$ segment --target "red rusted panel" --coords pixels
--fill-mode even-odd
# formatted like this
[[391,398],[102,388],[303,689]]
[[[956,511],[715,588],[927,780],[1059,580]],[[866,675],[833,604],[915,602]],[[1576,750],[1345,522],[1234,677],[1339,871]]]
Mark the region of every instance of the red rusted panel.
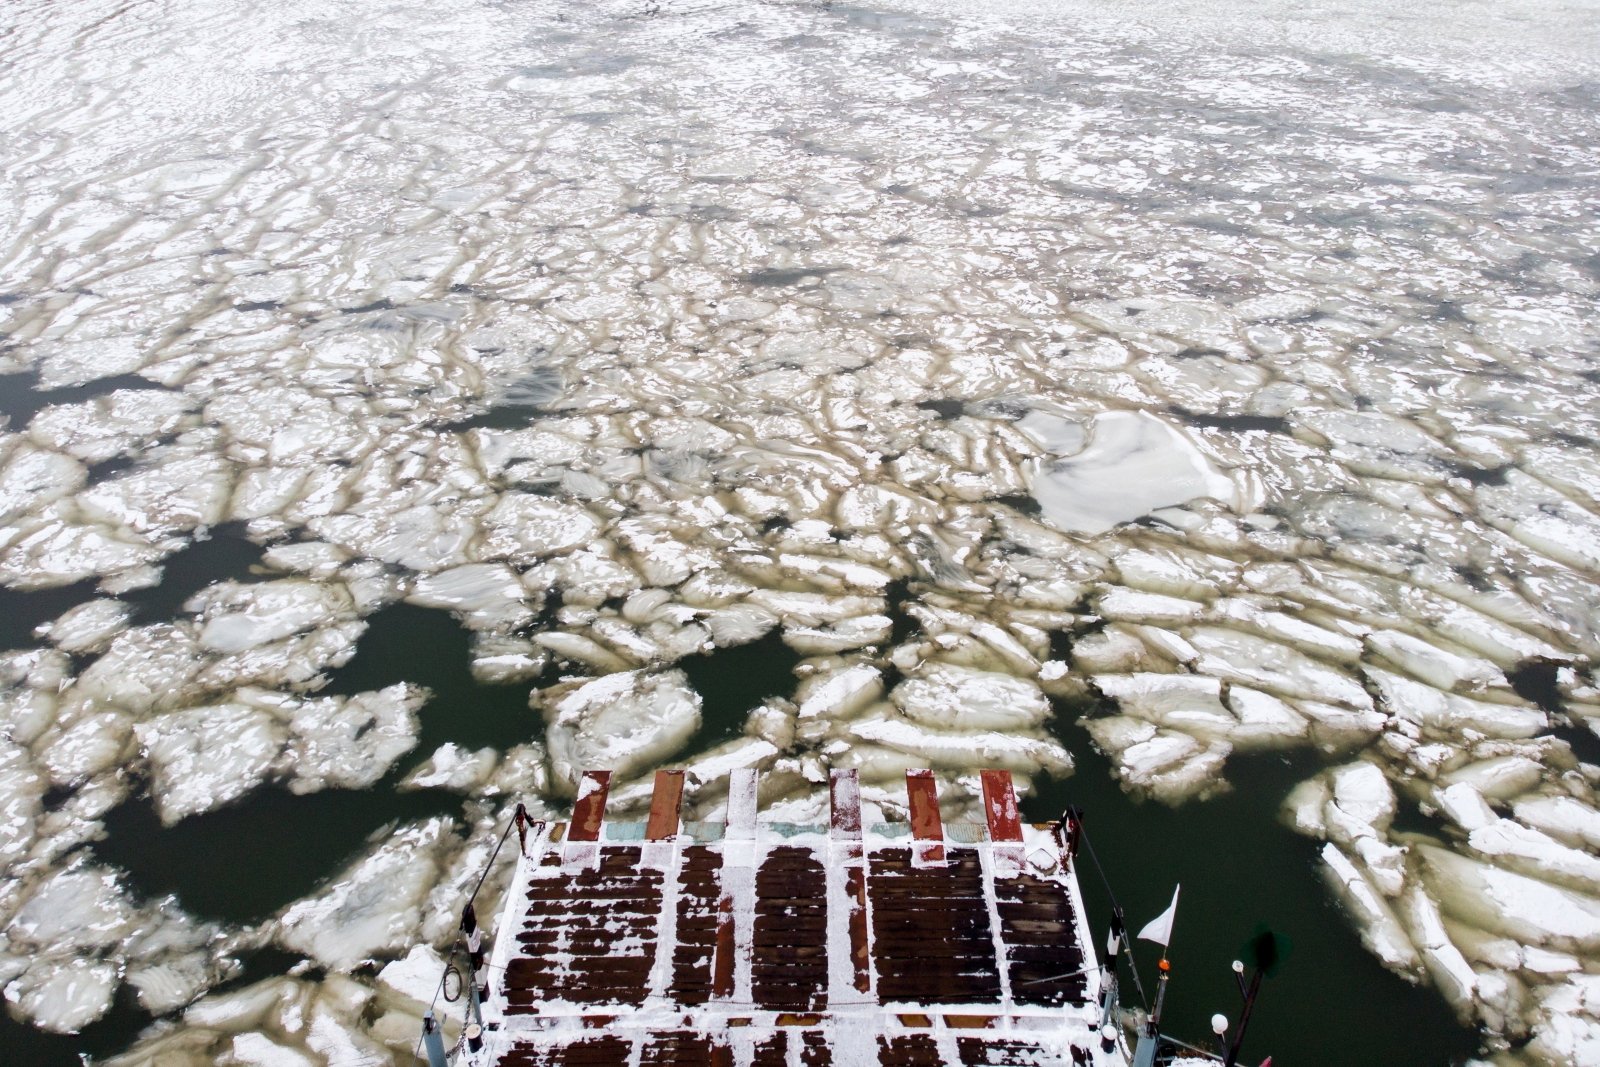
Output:
[[943,840],[941,816],[938,801],[937,785],[931,770],[913,770],[906,773],[912,835],[919,840]]
[[939,806],[937,786],[932,770],[913,770],[906,773],[912,835],[920,844],[916,852],[919,863],[943,863],[944,857],[942,823]]
[[988,826],[990,840],[996,842],[1021,842],[1022,838],[1020,815],[1010,772],[1003,770],[983,770],[981,776],[985,815]]
[[834,769],[830,775],[830,797],[831,819],[830,831],[832,862],[846,866],[860,863],[863,853],[861,806],[859,779],[856,769]]
[[684,778],[684,772],[680,770],[661,770],[656,773],[646,834],[647,840],[660,841],[672,837],[678,833]]
[[864,994],[870,992],[870,947],[868,937],[867,912],[867,886],[864,868],[858,866],[847,869],[845,882],[846,894],[849,902],[848,929],[855,990]]
[[735,986],[735,948],[733,903],[731,896],[723,896],[719,903],[713,964],[712,995],[720,997],[732,997]]
[[860,839],[862,835],[861,806],[858,772],[854,769],[834,769],[830,776],[831,836],[836,839]]
[[604,818],[605,807],[612,772],[605,770],[584,771],[580,780],[567,840],[577,842],[594,842],[599,840]]

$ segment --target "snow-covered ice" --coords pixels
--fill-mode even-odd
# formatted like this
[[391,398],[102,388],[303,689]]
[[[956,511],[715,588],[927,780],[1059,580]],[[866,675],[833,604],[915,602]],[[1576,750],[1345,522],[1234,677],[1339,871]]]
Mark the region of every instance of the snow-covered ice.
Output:
[[334,880],[326,890],[288,907],[277,922],[281,942],[332,969],[348,969],[363,960],[399,954],[407,950],[421,921],[420,906],[439,875],[440,852],[452,842],[451,828],[442,820],[433,820],[398,830]]
[[[440,938],[468,856],[445,821],[406,825],[256,929],[212,928],[140,893],[93,858],[109,811],[148,796],[167,825],[273,790],[418,789],[473,829],[513,798],[563,806],[584,766],[611,766],[620,798],[665,761],[693,769],[697,809],[715,810],[717,775],[761,766],[783,811],[813,811],[829,766],[858,766],[870,792],[911,766],[1068,774],[1075,746],[1098,745],[1127,790],[1181,806],[1223,792],[1248,751],[1297,748],[1324,762],[1288,798],[1287,822],[1322,842],[1323,867],[1375,954],[1453,1002],[1499,1065],[1580,1062],[1596,1045],[1598,770],[1581,760],[1600,720],[1600,476],[1594,257],[1597,46],[1592,5],[1163,5],[893,0],[876,7],[608,0],[578,8],[449,4],[66,5],[22,0],[3,21],[0,211],[0,580],[30,628],[0,658],[0,964],[8,1010],[60,1031],[87,1026],[128,985],[155,1015],[186,1011],[128,1062],[256,1064],[407,1052],[412,1004],[355,968]],[[450,613],[469,632],[472,677],[530,695],[530,712],[470,741],[398,661],[383,681],[325,692],[389,605]],[[678,665],[771,638],[790,654],[750,707],[718,708]],[[231,969],[233,939],[306,952],[330,972],[205,996]],[[247,572],[195,576],[193,554],[223,527],[264,550]],[[55,899],[101,916],[51,931],[33,901]]]
[[701,725],[701,700],[682,672],[627,671],[575,685],[565,692],[558,690],[540,695],[548,721],[547,740],[554,779],[572,789],[584,768],[609,768],[620,778],[629,778],[676,755]]
[[1032,489],[1048,521],[1070,532],[1097,534],[1166,506],[1183,504],[1197,498],[1210,497],[1232,502],[1233,482],[1214,468],[1200,450],[1177,428],[1147,412],[1110,412],[1094,418],[1083,450],[1050,462],[1037,477]]

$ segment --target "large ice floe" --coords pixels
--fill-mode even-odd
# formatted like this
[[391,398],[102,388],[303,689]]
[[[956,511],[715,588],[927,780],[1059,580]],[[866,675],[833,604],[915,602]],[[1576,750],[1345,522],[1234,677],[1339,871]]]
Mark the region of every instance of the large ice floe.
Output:
[[[955,813],[981,766],[1062,777],[1093,743],[1128,793],[1174,807],[1223,793],[1245,753],[1295,749],[1318,761],[1276,814],[1318,844],[1327,885],[1377,960],[1445,997],[1498,1065],[1600,1063],[1600,595],[1600,334],[1595,331],[1599,20],[1589,3],[1268,5],[887,2],[876,7],[707,0],[546,5],[453,2],[128,5],[19,0],[0,13],[0,410],[0,575],[14,648],[0,652],[0,991],[12,1016],[57,1033],[91,1028],[127,990],[156,1022],[116,1063],[407,1063],[439,957],[512,803],[564,808],[583,766],[610,766],[619,807],[643,804],[651,769],[687,766],[690,813],[715,816],[730,769],[759,766],[773,811],[814,818],[829,767],[859,767],[868,804],[894,818],[906,767],[938,767]],[[321,863],[325,881],[243,924],[201,917],[102,859],[122,808],[147,803],[170,833],[274,796],[335,789],[438,804]],[[423,648],[378,664],[357,647],[387,609],[449,612],[467,634],[472,679],[511,690],[510,711],[429,696]],[[777,679],[736,709],[713,691],[719,658],[741,647],[770,653]],[[306,962],[247,985],[235,976],[269,944]],[[257,545],[250,566],[200,565],[209,544]]]

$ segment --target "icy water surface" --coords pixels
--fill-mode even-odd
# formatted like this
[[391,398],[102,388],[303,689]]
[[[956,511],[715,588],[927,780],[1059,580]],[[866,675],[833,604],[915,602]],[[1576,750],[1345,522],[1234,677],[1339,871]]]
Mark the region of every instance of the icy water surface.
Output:
[[0,646],[0,1040],[33,1062],[205,1064],[408,1062],[422,1008],[399,960],[418,944],[442,947],[512,803],[562,812],[582,766],[614,767],[619,805],[641,805],[656,766],[691,766],[697,813],[715,815],[729,769],[762,767],[770,808],[793,821],[821,816],[828,768],[859,767],[875,815],[898,818],[905,768],[938,767],[952,815],[972,800],[976,768],[1010,767],[1040,818],[1079,802],[1130,918],[1156,914],[1182,879],[1173,1026],[1202,1037],[1211,1011],[1235,1012],[1226,964],[1261,920],[1296,943],[1253,1028],[1252,1054],[1305,1063],[1600,1063],[1600,547],[1599,20],[1593,4],[1279,6],[748,2],[10,3],[0,15]]

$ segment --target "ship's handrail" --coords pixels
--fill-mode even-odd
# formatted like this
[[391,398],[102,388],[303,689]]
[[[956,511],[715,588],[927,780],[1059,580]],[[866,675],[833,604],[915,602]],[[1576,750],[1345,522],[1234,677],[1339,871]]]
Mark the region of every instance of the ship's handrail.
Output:
[[[1118,929],[1124,928],[1124,912],[1117,900],[1109,880],[1098,858],[1082,814],[1082,810],[1072,806],[1063,817],[1072,821],[1089,855],[1095,869],[1100,878],[1111,905]],[[1137,965],[1130,952],[1128,959],[1135,986],[1144,1009],[1148,1010],[1149,1002],[1142,985]]]
[[[472,926],[476,925],[474,905],[477,896],[492,869],[499,854],[512,829],[517,829],[519,836],[519,846],[525,851],[527,831],[534,822],[529,819],[525,805],[518,802],[462,909],[462,920],[457,930],[457,938],[446,956],[446,962],[427,1009],[427,1016],[432,1017],[449,973],[454,966],[453,960],[456,954],[467,948],[466,940],[469,934],[469,915]],[[413,1051],[414,1056],[420,1057],[426,1034],[425,1030],[419,1037]],[[454,1056],[465,1037],[465,1026],[463,1032],[446,1056]],[[472,958],[468,950],[468,982],[472,981]]]

